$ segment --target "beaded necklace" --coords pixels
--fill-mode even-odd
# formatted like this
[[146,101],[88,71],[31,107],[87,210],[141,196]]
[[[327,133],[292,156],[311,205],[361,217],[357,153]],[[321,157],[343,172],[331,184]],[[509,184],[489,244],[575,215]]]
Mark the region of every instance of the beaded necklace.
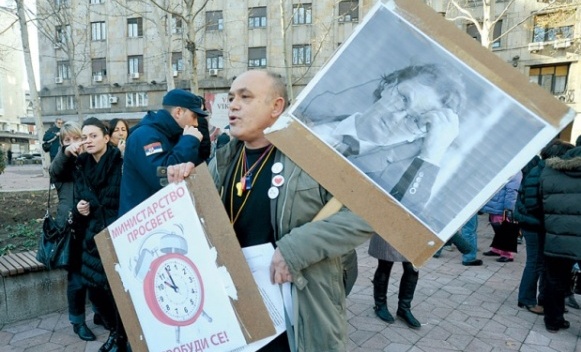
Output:
[[[246,148],[244,147],[238,159],[236,168],[233,174],[233,181],[236,179],[236,175],[241,175],[239,182],[231,182],[230,201],[230,216],[231,224],[234,224],[238,219],[248,199],[254,185],[259,175],[270,156],[274,150],[273,145],[269,145],[253,165],[249,168],[247,167],[248,161],[246,155]],[[239,197],[245,196],[243,201],[235,215],[234,214],[234,194],[236,188],[236,195]],[[258,167],[258,170],[254,176],[251,172]]]

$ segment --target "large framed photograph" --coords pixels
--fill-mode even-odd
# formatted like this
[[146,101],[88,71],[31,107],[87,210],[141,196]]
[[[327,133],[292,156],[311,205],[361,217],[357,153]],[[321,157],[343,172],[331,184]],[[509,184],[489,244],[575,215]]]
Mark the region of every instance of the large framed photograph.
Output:
[[466,221],[513,175],[539,150],[574,118],[573,111],[527,80],[524,76],[478,44],[419,1],[386,1],[375,6],[349,39],[301,93],[289,110],[267,133],[267,137],[347,206],[367,220],[377,232],[411,261],[421,264]]

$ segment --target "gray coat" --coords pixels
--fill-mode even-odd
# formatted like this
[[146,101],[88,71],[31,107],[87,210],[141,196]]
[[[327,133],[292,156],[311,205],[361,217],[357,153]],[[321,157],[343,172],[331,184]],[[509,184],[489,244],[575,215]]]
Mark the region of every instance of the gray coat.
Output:
[[[372,235],[372,230],[366,222],[345,208],[322,221],[310,222],[332,196],[305,172],[284,155],[277,151],[274,157],[284,165],[282,173],[285,181],[276,200],[275,213],[272,218],[277,220],[274,226],[277,245],[288,266],[293,278],[292,298],[293,302],[294,335],[289,333],[289,340],[296,343],[296,351],[338,352],[347,350],[347,328],[344,280],[342,257],[367,240]],[[215,158],[210,161],[209,168],[218,189],[222,190],[230,172],[232,163],[241,148],[241,142],[234,139],[224,147],[217,150]]]

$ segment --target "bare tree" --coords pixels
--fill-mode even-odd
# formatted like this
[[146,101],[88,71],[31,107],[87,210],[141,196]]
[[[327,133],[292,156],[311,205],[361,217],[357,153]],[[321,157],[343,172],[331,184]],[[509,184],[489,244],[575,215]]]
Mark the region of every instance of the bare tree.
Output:
[[[495,0],[448,0],[446,14],[446,19],[453,21],[461,20],[474,25],[480,36],[482,46],[490,49],[493,43],[501,39],[512,31],[526,22],[533,16],[540,11],[544,11],[554,5],[555,1],[548,1],[546,6],[539,10],[532,12],[520,19],[510,27],[504,30],[498,35],[494,37],[494,29],[497,23],[504,18],[507,13],[515,5],[516,0],[507,0],[503,1]],[[496,9],[502,3],[500,11]],[[481,12],[476,10],[480,8]]]
[[204,10],[210,0],[188,0],[170,1],[169,5],[165,0],[148,0],[156,7],[165,13],[174,20],[180,20],[184,29],[185,37],[185,42],[184,61],[190,63],[184,67],[189,71],[190,90],[195,92],[199,91],[197,65],[198,61],[197,54],[197,44],[199,41],[198,37],[205,26],[198,24],[200,15]]
[[[63,66],[60,69],[68,71],[70,81],[70,85],[73,91],[75,105],[79,122],[83,121],[82,107],[80,96],[80,87],[78,84],[78,77],[82,72],[90,67],[91,63],[90,51],[88,51],[91,26],[89,20],[89,10],[88,1],[82,3],[77,1],[69,0],[54,1],[48,0],[39,0],[37,4],[38,17],[36,22],[39,33],[43,38],[51,43],[55,48],[57,60],[62,57]],[[64,63],[68,61],[68,69]]]
[[[20,27],[22,42],[22,46],[24,55],[27,77],[30,93],[30,98],[33,109],[33,113],[39,146],[40,144],[41,146],[44,133],[44,129],[42,121],[40,99],[37,90],[34,71],[32,61],[27,24],[27,18],[23,0],[16,0],[17,10]],[[48,153],[45,153],[43,159],[43,174],[46,178],[48,175],[48,168],[50,164],[50,157]]]

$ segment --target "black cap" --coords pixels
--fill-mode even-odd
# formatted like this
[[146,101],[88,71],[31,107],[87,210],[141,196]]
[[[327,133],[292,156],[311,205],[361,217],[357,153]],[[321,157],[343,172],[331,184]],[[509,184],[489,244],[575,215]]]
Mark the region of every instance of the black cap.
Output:
[[196,95],[191,93],[191,92],[180,89],[173,89],[166,94],[163,99],[162,105],[166,106],[170,106],[186,108],[202,116],[208,116],[207,112],[203,111],[201,108],[202,104],[202,100]]

